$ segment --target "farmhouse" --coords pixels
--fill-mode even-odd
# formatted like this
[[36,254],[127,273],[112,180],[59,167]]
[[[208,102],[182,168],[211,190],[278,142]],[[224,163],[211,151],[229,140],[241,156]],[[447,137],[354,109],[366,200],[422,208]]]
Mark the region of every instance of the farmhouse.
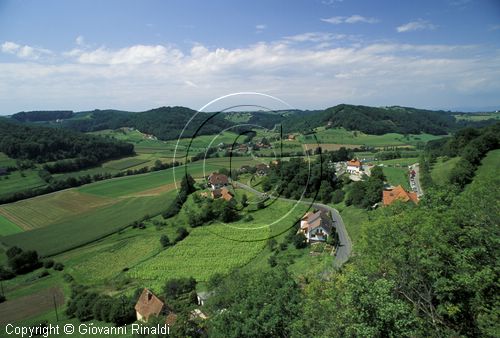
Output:
[[166,308],[164,303],[152,293],[149,289],[145,288],[139,298],[135,306],[137,321],[147,322],[150,316],[158,316],[165,312]]
[[212,190],[211,195],[211,196],[213,199],[222,198],[227,201],[230,201],[233,197],[232,193],[225,187],[224,187],[220,189],[216,189]]
[[348,161],[347,162],[347,172],[351,174],[357,174],[361,173],[362,169],[362,164],[359,160],[355,159]]
[[260,163],[255,166],[256,170],[256,174],[259,176],[264,176],[268,173],[269,169],[269,165],[264,164]]
[[383,191],[383,202],[384,206],[387,206],[393,203],[397,200],[405,202],[411,201],[416,204],[418,203],[418,197],[416,193],[414,192],[409,192],[405,191],[403,187],[399,184],[398,186],[392,189]]
[[308,242],[326,241],[329,235],[331,235],[333,227],[331,219],[327,213],[322,211],[316,211],[314,212],[308,212],[301,220],[299,232],[304,234]]
[[208,182],[212,190],[213,189],[219,189],[223,187],[228,185],[229,181],[227,176],[223,174],[213,173],[208,177]]

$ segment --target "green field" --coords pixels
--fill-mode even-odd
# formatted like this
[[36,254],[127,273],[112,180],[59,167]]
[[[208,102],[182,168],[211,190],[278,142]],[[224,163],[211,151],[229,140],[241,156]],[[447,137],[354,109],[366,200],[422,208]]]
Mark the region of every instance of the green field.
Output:
[[500,149],[499,149],[488,152],[487,156],[481,161],[481,164],[478,169],[476,173],[476,176],[480,176],[478,177],[485,176],[493,174],[491,173],[497,174],[500,167]]
[[0,177],[0,196],[7,196],[19,191],[22,191],[36,188],[43,187],[47,185],[39,176],[37,171],[32,169],[28,170],[21,171],[15,171],[6,176]]
[[305,205],[297,205],[295,209],[291,211],[289,215],[280,219],[289,212],[294,204],[286,202],[277,201],[265,209],[253,212],[254,219],[248,223],[244,219],[230,224],[216,223],[192,229],[188,237],[173,247],[163,251],[153,258],[131,269],[127,274],[135,279],[143,280],[145,284],[155,285],[158,280],[163,280],[167,278],[184,277],[192,276],[199,281],[206,281],[216,273],[226,274],[236,267],[240,267],[247,264],[263,250],[269,238],[280,234],[288,230],[293,224],[306,210]]
[[21,232],[23,231],[20,227],[15,224],[8,219],[1,215],[0,216],[0,236],[5,236]]
[[387,160],[373,161],[369,161],[369,163],[378,164],[383,164],[387,166],[403,167],[407,167],[414,164],[418,162],[418,158],[416,157],[412,157],[410,158],[402,158]]
[[455,166],[458,161],[459,161],[460,157],[456,157],[454,158],[439,158],[433,166],[431,172],[431,176],[434,183],[438,184],[443,184],[449,182],[449,175],[451,171]]
[[444,136],[437,136],[428,134],[410,135],[407,137],[401,134],[394,133],[390,133],[382,135],[371,135],[356,131],[349,131],[342,128],[326,129],[322,127],[317,129],[315,135],[304,135],[299,137],[299,141],[302,143],[317,143],[340,144],[363,145],[375,147],[394,146],[414,146],[420,142],[427,142],[431,140],[442,138]]
[[343,207],[340,213],[341,217],[344,222],[348,234],[354,244],[360,240],[362,227],[363,222],[367,221],[368,217],[368,211],[353,206]]
[[2,152],[0,152],[0,167],[5,167],[16,166],[16,160],[9,157],[4,153]]
[[493,112],[489,113],[476,113],[460,114],[454,115],[454,116],[456,120],[477,121],[481,121],[493,119],[496,120],[500,120],[500,112]]
[[401,168],[395,167],[390,167],[384,166],[383,168],[383,172],[386,177],[387,182],[393,186],[397,186],[400,185],[407,190],[411,189],[410,188],[409,182],[408,169],[405,167]]
[[36,250],[43,256],[53,255],[91,242],[129,226],[133,221],[142,219],[146,214],[155,215],[165,210],[167,205],[176,195],[176,191],[173,191],[156,196],[150,196],[126,198],[114,204],[79,214],[60,222],[51,224],[44,227],[29,231],[16,234],[2,238],[2,242],[9,246],[17,245],[23,248]]

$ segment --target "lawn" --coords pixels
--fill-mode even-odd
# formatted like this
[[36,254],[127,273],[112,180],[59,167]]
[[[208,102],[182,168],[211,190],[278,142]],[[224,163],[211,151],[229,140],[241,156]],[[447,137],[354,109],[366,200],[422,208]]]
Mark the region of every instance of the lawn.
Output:
[[407,190],[410,190],[408,171],[407,167],[390,167],[384,166],[383,168],[383,172],[386,177],[387,182],[393,186],[397,186],[400,185]]
[[353,206],[349,206],[344,208],[339,212],[344,222],[347,232],[353,243],[354,244],[360,240],[362,229],[362,223],[368,220],[368,211]]
[[451,171],[455,166],[458,161],[459,161],[460,157],[446,158],[440,157],[433,166],[431,172],[431,176],[434,183],[438,184],[443,184],[449,182],[449,175]]

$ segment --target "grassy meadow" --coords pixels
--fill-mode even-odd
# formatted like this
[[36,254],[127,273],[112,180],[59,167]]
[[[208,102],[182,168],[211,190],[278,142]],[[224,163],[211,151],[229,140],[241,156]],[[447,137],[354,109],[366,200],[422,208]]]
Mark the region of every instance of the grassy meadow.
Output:
[[335,128],[325,129],[324,126],[316,129],[315,135],[302,135],[297,139],[302,143],[317,143],[347,145],[362,145],[374,147],[399,146],[414,146],[421,142],[427,142],[431,140],[442,138],[444,136],[437,136],[428,134],[410,135],[407,136],[396,133],[390,133],[382,135],[371,135],[356,131],[349,131],[342,128]]
[[451,171],[455,166],[458,161],[459,161],[460,157],[450,158],[441,158],[443,157],[437,159],[436,163],[434,163],[431,172],[431,177],[434,183],[439,185],[440,184],[445,183],[449,181],[449,175]]

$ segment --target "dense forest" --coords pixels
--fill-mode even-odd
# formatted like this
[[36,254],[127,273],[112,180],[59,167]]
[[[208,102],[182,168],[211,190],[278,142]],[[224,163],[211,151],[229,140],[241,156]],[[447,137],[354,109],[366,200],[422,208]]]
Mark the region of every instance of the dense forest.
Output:
[[50,121],[54,121],[60,119],[66,119],[70,118],[74,115],[74,111],[30,111],[28,112],[20,112],[12,115],[12,118],[20,122],[31,122]]
[[[60,162],[61,166],[64,164],[69,166],[71,161],[87,166],[96,164],[107,159],[116,158],[130,155],[134,153],[133,146],[134,145],[112,139],[95,136],[91,136],[58,128],[52,128],[29,125],[23,125],[11,122],[6,119],[0,119],[0,150],[12,158],[24,160],[31,160],[40,163],[55,161],[64,161],[64,163]],[[59,171],[68,171],[60,169]]]
[[368,134],[372,134],[379,135],[387,133],[418,134],[422,132],[437,135],[441,135],[446,134],[456,127],[455,118],[445,112],[402,107],[395,107],[379,108],[375,107],[342,104],[329,108],[321,112],[309,115],[306,120],[300,117],[288,119],[284,123],[286,131],[307,131],[313,128],[327,125],[332,128],[338,127],[342,127],[348,130],[358,130]]
[[188,124],[189,120],[193,117],[196,111],[183,107],[162,107],[156,109],[135,113],[111,110],[106,110],[102,111],[98,110],[90,112],[90,118],[72,119],[63,121],[62,126],[71,129],[78,131],[85,132],[107,129],[116,129],[122,127],[132,127],[137,129],[144,133],[151,134],[162,140],[177,139],[183,129],[187,125],[183,137],[190,137],[196,133],[199,135],[216,134],[225,129],[232,126],[234,124],[227,120],[221,115],[217,115],[204,113],[200,113]]

